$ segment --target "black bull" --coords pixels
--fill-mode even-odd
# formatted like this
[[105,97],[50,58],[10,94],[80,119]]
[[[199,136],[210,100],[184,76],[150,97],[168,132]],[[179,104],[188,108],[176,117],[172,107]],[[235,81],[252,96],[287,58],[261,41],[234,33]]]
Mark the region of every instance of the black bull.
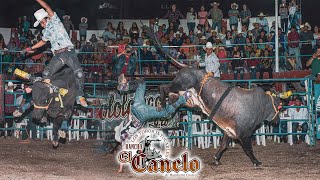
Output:
[[[77,90],[75,82],[75,78],[73,72],[70,68],[65,68],[53,75],[50,82],[53,86],[67,89],[68,93],[63,97],[62,96],[63,107],[61,107],[61,102],[57,99],[59,99],[58,92],[54,92],[52,88],[47,84],[41,81],[35,82],[32,86],[32,97],[34,104],[34,108],[32,112],[32,118],[39,120],[43,118],[41,117],[48,116],[52,120],[53,126],[53,144],[54,148],[57,148],[59,144],[58,141],[58,132],[60,128],[63,121],[68,121],[71,119],[73,112],[77,94]],[[65,143],[65,136],[62,140],[60,136],[60,140]]]
[[[276,113],[276,109],[280,104],[280,100],[266,94],[264,90],[258,86],[251,89],[245,89],[234,87],[222,102],[221,105],[215,114],[212,119],[223,131],[223,139],[220,147],[214,157],[214,164],[218,165],[222,155],[227,149],[228,145],[232,139],[240,140],[239,141],[243,149],[254,165],[255,166],[261,165],[261,161],[260,163],[253,154],[251,138],[252,134],[257,130],[264,120],[272,121],[271,120],[279,117]],[[166,93],[172,92],[177,93],[183,91],[190,90],[194,104],[200,107],[203,113],[207,114],[209,116],[212,110],[215,106],[224,92],[230,87],[230,85],[212,77],[208,78],[204,84],[200,94],[198,97],[201,87],[201,83],[207,73],[202,70],[190,68],[184,68],[179,71],[173,81],[168,85],[164,85],[160,86],[160,91],[162,102],[164,102]]]

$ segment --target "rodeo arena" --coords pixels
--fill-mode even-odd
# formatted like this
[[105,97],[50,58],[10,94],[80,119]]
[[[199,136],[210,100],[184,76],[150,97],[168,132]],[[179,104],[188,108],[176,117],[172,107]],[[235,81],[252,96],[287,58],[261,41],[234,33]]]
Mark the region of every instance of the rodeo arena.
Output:
[[[10,13],[16,20],[0,28],[0,158],[1,179],[300,179],[318,179],[320,164],[320,120],[318,115],[320,110],[320,27],[304,16],[304,11],[309,11],[301,0],[248,1],[244,0],[155,1],[121,0],[90,1],[78,0],[71,1],[35,0],[26,2],[13,0],[8,7],[20,7],[21,12]],[[149,12],[154,16],[143,16],[144,11]],[[81,7],[87,11],[80,11]]]

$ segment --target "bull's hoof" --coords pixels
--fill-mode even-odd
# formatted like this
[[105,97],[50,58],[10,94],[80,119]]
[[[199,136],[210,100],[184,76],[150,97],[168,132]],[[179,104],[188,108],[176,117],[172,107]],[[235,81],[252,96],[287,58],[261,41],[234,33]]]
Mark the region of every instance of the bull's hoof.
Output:
[[221,165],[220,164],[220,163],[216,157],[214,157],[213,164],[215,166]]
[[66,144],[66,138],[59,138],[59,143]]
[[53,149],[57,149],[59,146],[59,142],[57,141],[53,141],[52,143]]
[[262,166],[262,163],[258,161],[258,162],[254,164],[253,163],[254,167],[258,168]]

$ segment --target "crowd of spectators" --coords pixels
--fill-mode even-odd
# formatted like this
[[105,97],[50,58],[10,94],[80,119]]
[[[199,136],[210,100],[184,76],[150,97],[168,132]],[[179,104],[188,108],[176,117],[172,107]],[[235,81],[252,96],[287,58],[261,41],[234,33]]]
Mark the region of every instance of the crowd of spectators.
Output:
[[[134,21],[129,29],[124,28],[124,23],[120,20],[116,26],[109,22],[100,38],[95,34],[87,38],[88,21],[86,17],[81,18],[78,28],[74,26],[69,15],[62,16],[64,26],[69,33],[84,69],[90,79],[98,82],[102,82],[116,75],[115,69],[116,64],[114,56],[123,52],[127,45],[134,46],[131,50],[131,56],[136,56],[136,66],[134,74],[147,74],[154,75],[175,73],[169,59],[164,52],[186,64],[197,66],[205,57],[205,52],[203,48],[210,41],[215,47],[215,53],[219,59],[221,74],[234,73],[235,80],[240,73],[240,80],[246,72],[250,73],[250,78],[256,79],[256,73],[260,72],[259,78],[263,78],[263,73],[268,71],[270,79],[275,68],[275,31],[279,32],[279,44],[280,66],[282,71],[308,69],[306,63],[319,44],[319,31],[318,26],[314,26],[314,33],[308,23],[301,25],[299,12],[295,0],[288,3],[283,0],[280,6],[281,25],[279,29],[275,30],[275,22],[269,25],[265,14],[261,12],[255,22],[249,21],[252,16],[249,5],[243,4],[240,11],[238,3],[232,3],[227,15],[219,9],[219,3],[215,2],[211,3],[211,9],[206,10],[206,6],[201,6],[198,12],[193,8],[185,15],[178,10],[175,4],[163,17],[167,19],[169,25],[159,24],[157,20],[150,20],[150,25],[154,27],[156,36],[164,48],[154,48],[154,41],[149,37],[145,30]],[[8,64],[2,70],[10,76],[16,66],[32,73],[41,73],[45,64],[50,61],[51,55],[46,53],[21,55],[14,52],[3,52],[3,62]],[[16,27],[12,29],[12,35],[10,40],[6,45],[2,37],[0,41],[0,49],[7,49],[13,51],[19,51],[34,44],[41,39],[41,31],[37,30],[33,33],[30,29],[30,22],[26,16],[18,19]],[[181,18],[186,18],[188,29],[184,29],[179,22]],[[227,27],[224,17],[228,17],[230,26]],[[79,29],[79,39],[75,30]],[[140,59],[142,68],[138,68]],[[139,49],[135,46],[144,46]],[[254,29],[248,29],[252,25]]]

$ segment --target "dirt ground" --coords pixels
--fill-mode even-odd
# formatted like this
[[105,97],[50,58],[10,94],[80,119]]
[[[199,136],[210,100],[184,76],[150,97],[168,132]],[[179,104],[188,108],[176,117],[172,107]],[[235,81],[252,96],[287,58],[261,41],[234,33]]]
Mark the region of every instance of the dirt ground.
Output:
[[[18,139],[12,138],[0,138],[0,173],[1,171],[0,179],[100,179],[186,179],[186,177],[174,177],[152,176],[148,175],[142,176],[137,176],[126,169],[125,173],[119,174],[115,173],[118,166],[113,155],[104,155],[96,151],[97,141],[93,140],[71,141],[66,144],[61,146],[56,150],[52,149],[50,141],[32,141],[27,144],[21,143]],[[290,146],[284,143],[278,144],[268,141],[266,147],[260,146],[254,146],[254,151],[257,158],[263,163],[262,167],[258,169],[253,167],[249,159],[238,145],[228,150],[224,155],[221,161],[222,165],[216,167],[212,165],[212,156],[216,150],[212,148],[203,150],[196,147],[191,151],[191,155],[196,155],[201,158],[203,164],[201,173],[196,177],[190,177],[187,179],[305,179],[319,179],[320,159],[320,146],[316,147],[308,147],[304,144]],[[173,148],[175,154],[186,150],[182,148]]]

